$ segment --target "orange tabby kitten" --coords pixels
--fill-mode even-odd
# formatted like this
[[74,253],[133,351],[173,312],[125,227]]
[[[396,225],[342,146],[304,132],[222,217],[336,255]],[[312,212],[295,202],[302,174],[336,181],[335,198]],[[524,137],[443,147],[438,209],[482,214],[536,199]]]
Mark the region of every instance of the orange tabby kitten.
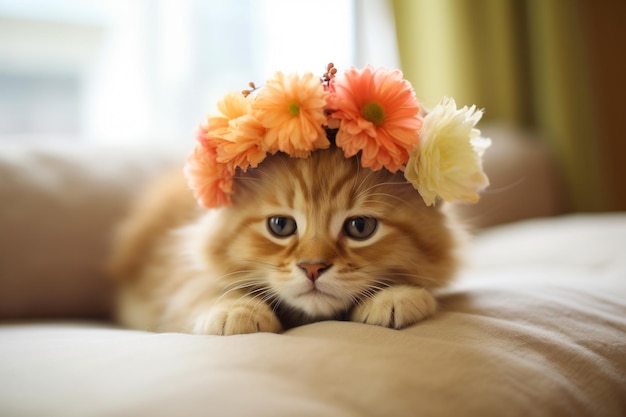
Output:
[[401,172],[393,174],[385,170],[373,171],[361,167],[357,157],[345,158],[341,150],[333,146],[329,149],[314,151],[309,158],[300,159],[278,154],[269,157],[256,168],[236,175],[231,206],[207,211],[198,207],[181,174],[162,182],[143,198],[122,229],[113,255],[112,270],[119,283],[118,316],[123,325],[142,329],[224,335],[258,332],[277,332],[295,326],[326,319],[344,319],[394,328],[403,328],[432,315],[437,304],[428,289],[446,284],[456,268],[457,234],[444,212],[439,207],[427,207],[419,194],[405,179]]

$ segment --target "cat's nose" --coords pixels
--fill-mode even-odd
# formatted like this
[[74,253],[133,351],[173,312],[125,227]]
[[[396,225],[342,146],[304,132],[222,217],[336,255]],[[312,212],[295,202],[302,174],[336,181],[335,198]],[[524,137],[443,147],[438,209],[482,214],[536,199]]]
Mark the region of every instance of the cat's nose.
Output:
[[305,274],[310,281],[315,282],[319,277],[322,273],[329,269],[333,265],[326,263],[320,262],[316,263],[300,262],[298,266]]

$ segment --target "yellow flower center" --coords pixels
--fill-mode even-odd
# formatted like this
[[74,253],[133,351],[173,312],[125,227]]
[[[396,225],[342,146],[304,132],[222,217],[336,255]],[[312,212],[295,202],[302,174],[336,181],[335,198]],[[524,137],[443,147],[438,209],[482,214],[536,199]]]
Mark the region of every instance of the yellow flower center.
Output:
[[371,122],[375,125],[378,126],[382,125],[385,119],[385,113],[383,107],[379,104],[375,102],[369,102],[364,105],[361,109],[361,115],[367,120]]
[[300,106],[296,103],[290,103],[288,107],[288,110],[290,114],[294,116],[298,116],[300,112]]

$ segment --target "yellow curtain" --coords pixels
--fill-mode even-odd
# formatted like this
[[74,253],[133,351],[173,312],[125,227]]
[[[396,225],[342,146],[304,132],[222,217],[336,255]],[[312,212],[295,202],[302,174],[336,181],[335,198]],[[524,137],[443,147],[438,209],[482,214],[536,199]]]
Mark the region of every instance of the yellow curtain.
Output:
[[567,184],[571,211],[595,211],[612,209],[608,196],[614,191],[607,188],[595,133],[597,129],[591,93],[582,1],[572,0],[392,0],[395,17],[402,68],[424,104],[430,107],[435,106],[442,96],[454,96],[458,105],[475,104],[486,109],[485,122],[496,121],[538,131],[553,150]]

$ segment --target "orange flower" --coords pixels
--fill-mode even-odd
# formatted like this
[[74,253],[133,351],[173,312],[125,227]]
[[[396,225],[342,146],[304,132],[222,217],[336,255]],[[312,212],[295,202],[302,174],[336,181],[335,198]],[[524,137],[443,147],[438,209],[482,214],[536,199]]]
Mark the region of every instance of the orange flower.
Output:
[[254,115],[267,129],[264,140],[264,148],[272,153],[282,151],[292,156],[307,157],[312,150],[329,147],[329,143],[323,128],[326,118],[324,111],[326,104],[324,88],[320,80],[311,73],[306,73],[300,78],[297,74],[285,75],[281,72],[277,72],[273,78],[269,79],[264,87],[258,94],[253,106],[255,111]]
[[229,164],[233,171],[238,167],[245,171],[249,166],[255,167],[266,158],[267,153],[263,146],[263,138],[266,131],[259,121],[250,115],[245,115],[229,121],[229,132],[219,144],[217,151],[218,155],[218,161]]
[[238,167],[245,171],[250,166],[256,167],[266,156],[266,152],[263,148],[263,138],[265,134],[265,128],[252,115],[251,100],[245,97],[240,93],[231,92],[218,102],[218,109],[221,114],[207,118],[207,125],[201,126],[201,130],[198,136],[198,141],[207,147],[216,147],[217,162],[228,164],[231,171]]
[[232,177],[233,173],[226,164],[219,163],[217,160],[217,148],[204,143],[198,143],[189,157],[184,168],[184,173],[190,187],[193,191],[195,197],[200,204],[207,208],[216,208],[225,205],[231,205],[229,194],[232,194],[233,182]]
[[217,108],[220,113],[216,115],[211,115],[207,117],[207,123],[201,126],[203,137],[199,131],[196,139],[202,143],[207,140],[211,142],[219,142],[225,138],[229,133],[229,122],[245,115],[249,113],[250,109],[250,103],[240,93],[230,92],[217,103]]
[[419,131],[423,121],[419,113],[419,106],[410,83],[404,79],[401,71],[384,68],[375,69],[369,65],[361,71],[353,67],[347,70],[343,78],[334,78],[330,84],[331,93],[328,99],[329,105],[334,111],[331,116],[342,121],[336,137],[336,144],[343,149],[347,158],[361,152],[361,164],[374,170],[378,170],[384,167],[392,172],[402,169],[409,159],[409,152],[419,141]]

